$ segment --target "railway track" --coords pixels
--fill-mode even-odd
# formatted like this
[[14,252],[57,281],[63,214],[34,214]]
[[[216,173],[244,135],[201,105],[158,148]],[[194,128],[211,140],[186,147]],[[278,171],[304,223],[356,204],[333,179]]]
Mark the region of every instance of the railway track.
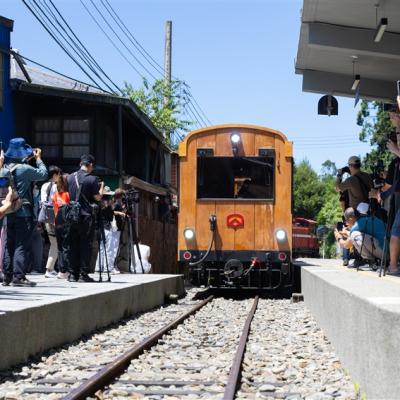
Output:
[[[214,306],[211,302],[214,298],[210,296],[174,321],[153,334],[145,340],[126,352],[65,396],[64,400],[76,400],[96,396],[100,399],[129,397],[135,394],[149,396],[176,396],[180,397],[191,396],[222,398],[227,400],[234,399],[236,391],[239,385],[241,366],[251,322],[258,304],[258,296],[254,301],[249,313],[248,310],[248,301],[240,302],[242,306],[238,306],[238,302],[231,302],[232,314],[225,317],[225,321],[219,325],[220,329],[209,331],[210,325],[210,311]],[[228,378],[219,377],[218,381],[196,374],[211,361],[197,356],[200,347],[203,352],[211,354],[222,347],[224,343],[218,342],[225,335],[231,343],[231,351],[225,365],[219,370],[230,371]],[[159,351],[159,347],[167,348],[167,352],[163,354],[165,375],[156,379],[137,379],[138,370],[144,371],[145,367],[140,368],[138,363],[151,365],[151,360],[154,356],[153,351]],[[236,318],[235,313],[239,313],[242,320],[246,317],[242,333],[236,332],[232,333],[233,324],[230,318]],[[188,340],[174,344],[174,336],[166,334],[179,327]],[[170,374],[174,368],[187,371],[186,378],[182,378],[182,370],[178,379]],[[177,352],[191,359],[189,362],[179,363],[174,355]],[[217,311],[216,318],[221,318],[220,309],[226,301],[220,299],[216,307]],[[229,358],[234,354],[231,367],[229,369]],[[131,362],[128,372],[121,375]],[[206,310],[200,310],[207,305],[211,306]],[[190,322],[185,321],[196,313]],[[239,345],[235,342],[240,334]],[[190,339],[195,345],[189,344]],[[175,359],[175,365],[171,362]],[[235,354],[235,345],[237,349]]]
[[[46,358],[55,364],[53,370],[43,370],[43,362],[22,368],[22,372],[29,370],[30,376],[17,381],[18,392],[4,394],[0,384],[0,398],[33,400],[80,399],[116,400],[141,398],[158,399],[193,399],[197,398],[230,399],[279,398],[289,400],[314,399],[354,399],[349,380],[342,373],[337,359],[307,310],[300,304],[292,304],[286,300],[251,299],[236,301],[210,297],[202,301],[180,300],[180,304],[166,307],[142,315],[115,328],[104,332],[85,342],[59,350]],[[63,364],[51,357],[61,357],[64,351],[70,361]],[[105,334],[112,337],[113,342],[102,342]],[[93,342],[104,344],[96,347],[93,358]],[[128,330],[126,325],[132,322]]]

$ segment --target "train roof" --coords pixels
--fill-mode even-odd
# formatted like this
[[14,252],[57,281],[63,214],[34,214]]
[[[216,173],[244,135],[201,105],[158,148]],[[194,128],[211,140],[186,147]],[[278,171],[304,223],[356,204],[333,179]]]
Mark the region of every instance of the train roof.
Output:
[[293,220],[293,222],[306,222],[310,224],[316,224],[317,222],[313,220],[302,217],[294,217]]
[[187,150],[187,144],[190,139],[195,136],[207,133],[213,130],[230,129],[234,130],[235,129],[250,129],[257,130],[261,132],[272,134],[278,136],[283,142],[292,144],[288,140],[287,136],[281,132],[273,129],[261,126],[248,124],[224,124],[220,125],[215,125],[200,129],[196,130],[190,132],[179,145],[179,156],[186,156]]

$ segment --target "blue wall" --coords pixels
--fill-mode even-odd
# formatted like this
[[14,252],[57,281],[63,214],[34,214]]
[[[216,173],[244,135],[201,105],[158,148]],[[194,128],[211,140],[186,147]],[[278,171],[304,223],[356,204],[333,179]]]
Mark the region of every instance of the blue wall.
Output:
[[[0,112],[0,139],[3,143],[3,148],[7,148],[10,138],[15,137],[14,114],[10,81],[10,57],[8,53],[2,51],[3,57],[3,76],[0,77],[3,81],[3,108]],[[0,17],[0,48],[9,52],[10,46],[10,34],[12,30],[12,21],[4,19]]]

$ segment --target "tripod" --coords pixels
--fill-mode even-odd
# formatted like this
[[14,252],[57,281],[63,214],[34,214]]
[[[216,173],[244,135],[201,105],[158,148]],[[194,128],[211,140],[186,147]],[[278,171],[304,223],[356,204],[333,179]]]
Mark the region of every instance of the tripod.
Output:
[[105,231],[103,218],[101,214],[101,210],[99,209],[94,213],[95,217],[95,226],[97,229],[98,254],[99,266],[99,282],[103,282],[102,274],[104,266],[103,265],[103,260],[101,248],[103,247],[105,264],[106,268],[107,276],[107,282],[111,282],[108,260],[107,252],[106,243]]
[[145,273],[144,269],[140,250],[138,237],[135,225],[135,218],[132,212],[128,211],[129,212],[125,215],[123,227],[128,225],[128,267],[129,273],[132,273],[131,266],[132,264],[134,269],[134,273],[136,274],[136,266],[134,250],[135,245],[141,268],[143,273]]

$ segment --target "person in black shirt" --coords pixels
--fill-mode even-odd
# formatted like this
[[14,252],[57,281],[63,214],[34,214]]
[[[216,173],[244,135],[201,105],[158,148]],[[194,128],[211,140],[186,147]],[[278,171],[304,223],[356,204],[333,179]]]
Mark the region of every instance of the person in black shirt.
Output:
[[78,201],[81,206],[81,214],[79,222],[70,226],[68,234],[69,248],[69,257],[70,280],[89,282],[95,281],[89,275],[92,250],[92,245],[94,238],[94,229],[93,204],[101,200],[103,187],[103,183],[100,183],[98,177],[91,175],[94,168],[95,160],[93,155],[81,155],[80,169],[76,172],[68,176],[68,183],[70,198],[71,201]]

